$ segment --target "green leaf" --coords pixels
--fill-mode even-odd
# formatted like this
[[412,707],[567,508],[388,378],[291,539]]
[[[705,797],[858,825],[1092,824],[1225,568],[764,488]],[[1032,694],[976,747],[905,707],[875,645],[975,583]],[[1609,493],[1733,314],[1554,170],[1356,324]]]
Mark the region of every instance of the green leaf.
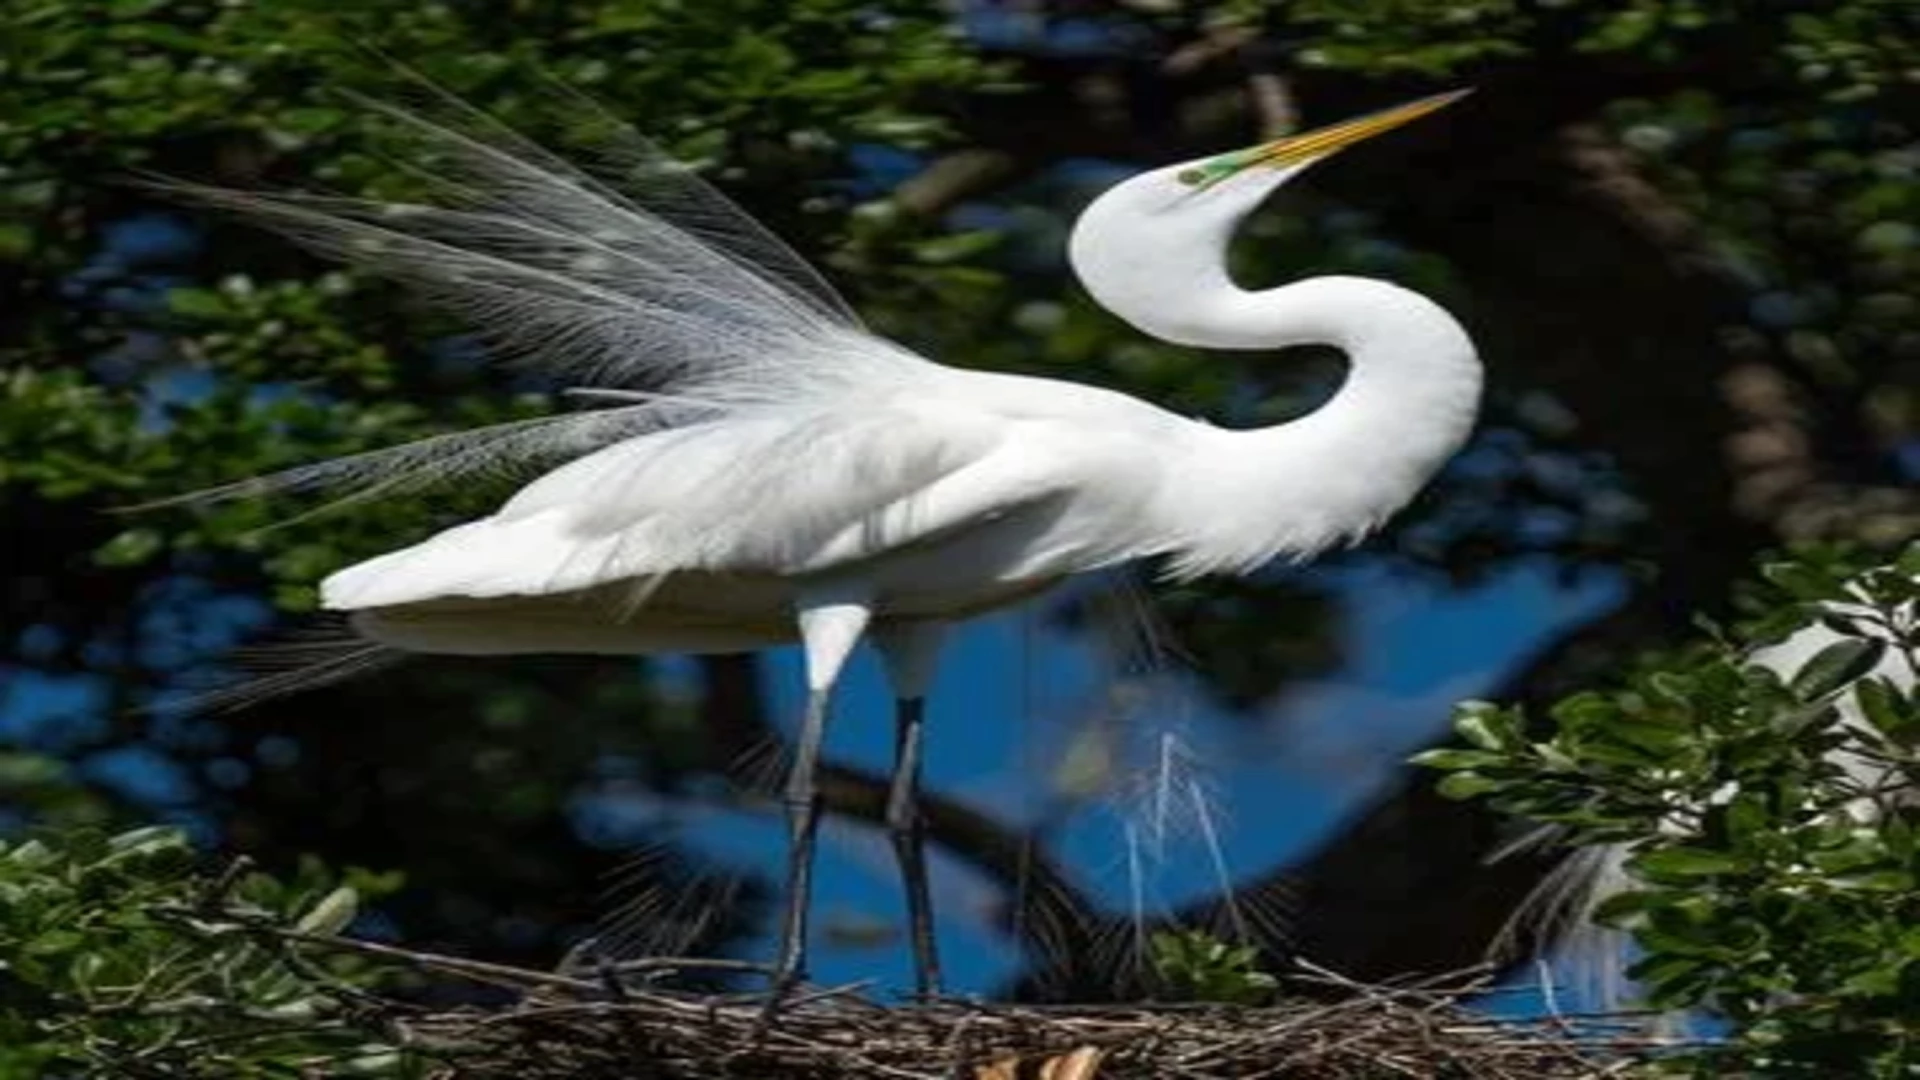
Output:
[[69,929],[53,929],[40,934],[25,943],[25,950],[30,956],[47,957],[73,951],[81,947],[86,941],[85,936],[77,931]]
[[1920,718],[1904,700],[1905,695],[1886,678],[1862,678],[1854,687],[1855,696],[1863,716],[1877,731],[1892,738],[1899,738],[1902,733],[1920,724]]
[[215,290],[196,288],[177,288],[170,291],[167,296],[169,311],[186,318],[200,320],[211,320],[221,318],[229,312],[230,308],[227,298]]
[[1724,815],[1728,834],[1738,845],[1755,837],[1765,834],[1771,826],[1772,820],[1764,798],[1752,792],[1742,791],[1726,806]]
[[47,845],[38,839],[30,839],[13,847],[6,851],[6,859],[23,867],[35,867],[47,865],[58,857]]
[[1590,918],[1593,923],[1604,925],[1617,926],[1644,911],[1657,901],[1657,894],[1642,890],[1632,890],[1611,895],[1594,907]]
[[1848,599],[1844,583],[1833,575],[1803,563],[1793,562],[1779,562],[1763,566],[1761,572],[1766,579],[1801,601],[1834,601]]
[[354,889],[345,885],[334,888],[296,922],[296,928],[302,932],[322,936],[330,936],[340,933],[353,921],[358,911],[358,895]]
[[1604,695],[1588,691],[1575,694],[1559,701],[1552,707],[1551,714],[1555,722],[1563,729],[1570,731],[1584,727],[1605,725],[1613,720],[1621,709]]
[[1475,772],[1463,771],[1451,773],[1440,780],[1435,789],[1446,798],[1463,800],[1503,788],[1502,783]]
[[1873,669],[1885,654],[1886,642],[1876,638],[1838,641],[1822,649],[1799,668],[1790,681],[1791,688],[1804,700],[1817,700],[1847,685]]
[[1465,701],[1456,706],[1454,728],[1464,739],[1479,749],[1493,751],[1512,747],[1519,742],[1518,726],[1511,714],[1494,704],[1481,701]]
[[1898,962],[1880,965],[1849,978],[1838,987],[1840,993],[1858,997],[1893,997],[1899,992],[1901,984],[1901,966]]
[[127,567],[147,562],[164,546],[164,538],[158,530],[146,527],[140,527],[122,532],[101,546],[94,554],[94,559],[97,564],[110,567]]
[[32,230],[26,226],[18,223],[0,223],[0,260],[11,260],[18,259],[26,255],[32,250],[34,238]]
[[1611,725],[1607,730],[1608,734],[1637,748],[1655,754],[1665,754],[1676,749],[1689,734],[1685,729],[1673,724],[1622,721]]
[[1898,573],[1911,580],[1920,580],[1920,541],[1915,541],[1907,546],[1896,559],[1893,564],[1893,569]]
[[978,230],[951,234],[923,241],[916,245],[914,251],[920,262],[931,264],[946,264],[964,261],[979,255],[999,245],[1004,238],[996,231]]
[[1408,759],[1412,765],[1448,770],[1476,769],[1503,764],[1508,761],[1507,755],[1483,750],[1471,750],[1452,748],[1442,748],[1425,751],[1414,755]]
[[134,829],[115,835],[108,840],[107,847],[110,852],[123,855],[139,855],[186,848],[187,844],[184,834],[172,826],[149,826]]
[[1646,989],[1655,1000],[1684,1001],[1688,994],[1699,983],[1708,962],[1697,958],[1668,955],[1654,955],[1631,966],[1628,970],[1629,977]]
[[1688,701],[1693,689],[1693,681],[1685,675],[1670,671],[1663,670],[1652,673],[1647,680],[1648,687],[1657,696],[1671,703],[1682,704]]
[[1742,861],[1730,853],[1690,847],[1672,847],[1636,854],[1629,865],[1635,872],[1648,877],[1694,877],[1719,875],[1737,872],[1743,868]]

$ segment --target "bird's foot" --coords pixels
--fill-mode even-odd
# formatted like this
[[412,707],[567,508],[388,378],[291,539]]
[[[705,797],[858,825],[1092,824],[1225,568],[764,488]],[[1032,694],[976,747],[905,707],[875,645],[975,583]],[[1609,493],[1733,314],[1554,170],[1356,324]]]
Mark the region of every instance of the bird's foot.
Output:
[[778,965],[769,970],[769,982],[765,999],[752,1031],[752,1041],[756,1046],[761,1043],[783,1005],[804,980],[804,973],[796,967],[782,967]]
[[910,1000],[916,1005],[928,1005],[937,1003],[945,997],[939,978],[935,977],[918,981],[914,990],[910,996]]

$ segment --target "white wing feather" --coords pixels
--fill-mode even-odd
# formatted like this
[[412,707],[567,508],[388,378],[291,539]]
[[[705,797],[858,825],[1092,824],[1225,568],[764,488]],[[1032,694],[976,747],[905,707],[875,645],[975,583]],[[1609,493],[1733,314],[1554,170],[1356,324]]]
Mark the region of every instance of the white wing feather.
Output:
[[[716,422],[690,425],[621,442],[555,470],[520,491],[495,514],[338,573],[323,583],[323,603],[334,610],[391,606],[438,598],[555,595],[620,581],[699,571],[790,576],[821,573],[932,542],[961,527],[984,525],[1070,491],[1082,456],[1053,449],[1039,422],[1014,419],[973,405],[900,396],[847,409],[737,411]],[[1030,545],[1023,563],[997,567],[1005,576],[1046,575],[1065,559],[1092,559],[1084,546]]]
[[165,185],[174,195],[250,216],[311,248],[405,282],[464,318],[488,340],[493,355],[584,384],[653,394],[645,404],[553,417],[429,439],[231,484],[172,501],[214,500],[296,487],[328,486],[361,493],[412,490],[481,473],[549,466],[645,432],[706,420],[728,410],[817,402],[923,369],[930,363],[867,333],[849,307],[803,260],[687,168],[604,116],[595,144],[599,161],[647,204],[643,205],[450,98],[466,129],[455,129],[387,105],[367,103],[413,135],[423,164],[409,167],[435,190],[438,205],[397,204],[295,193],[251,193],[184,184]]

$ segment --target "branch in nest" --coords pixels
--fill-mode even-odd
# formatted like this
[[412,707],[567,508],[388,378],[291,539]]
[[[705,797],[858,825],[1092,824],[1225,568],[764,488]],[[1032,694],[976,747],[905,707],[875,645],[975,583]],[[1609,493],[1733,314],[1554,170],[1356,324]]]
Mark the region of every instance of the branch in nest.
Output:
[[[1643,1037],[1631,1017],[1555,1015],[1542,1021],[1512,1021],[1470,1011],[1461,1001],[1490,990],[1483,974],[1391,986],[1367,986],[1306,964],[1296,982],[1320,996],[1256,1009],[1205,1004],[1021,1006],[951,1000],[897,1007],[875,1002],[858,987],[821,988],[792,997],[763,1032],[761,1004],[755,995],[699,995],[622,982],[615,994],[602,981],[588,981],[345,939],[294,932],[235,915],[236,922],[297,947],[351,950],[450,978],[520,988],[519,997],[504,1006],[429,1010],[395,1003],[387,1026],[402,1033],[403,1045],[445,1064],[443,1076],[465,1080],[581,1080],[585,1078],[750,1076],[767,1080],[862,1078],[877,1080],[1115,1080],[1260,1076],[1320,1080],[1458,1075],[1498,1080],[1547,1080],[1604,1075],[1630,1061],[1686,1044]],[[698,961],[661,961],[656,966],[684,966]]]

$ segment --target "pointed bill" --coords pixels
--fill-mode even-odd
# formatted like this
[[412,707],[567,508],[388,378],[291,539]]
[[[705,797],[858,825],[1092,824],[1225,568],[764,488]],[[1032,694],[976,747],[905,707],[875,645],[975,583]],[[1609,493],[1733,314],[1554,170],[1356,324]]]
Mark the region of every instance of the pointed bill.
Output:
[[1423,98],[1332,125],[1208,159],[1179,174],[1179,181],[1200,188],[1209,187],[1254,166],[1290,167],[1301,166],[1328,156],[1348,146],[1397,127],[1445,107],[1472,92],[1469,88]]

